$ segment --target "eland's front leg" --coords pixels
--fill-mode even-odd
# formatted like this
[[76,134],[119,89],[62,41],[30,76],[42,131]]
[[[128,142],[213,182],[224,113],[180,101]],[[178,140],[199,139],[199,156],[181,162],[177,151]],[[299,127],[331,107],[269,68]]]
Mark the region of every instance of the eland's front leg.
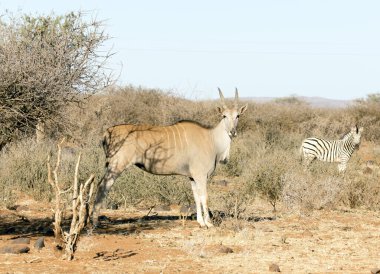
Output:
[[[208,179],[195,179],[195,181],[192,181],[192,187],[195,201],[197,210],[197,220],[201,227],[212,227],[213,225],[210,219],[209,212],[207,204],[207,199],[208,199],[206,186],[207,180]],[[202,210],[203,208],[203,212],[202,214]]]
[[203,217],[202,212],[200,199],[198,185],[197,187],[197,182],[192,179],[191,184],[193,192],[195,202],[196,206],[197,214],[197,221],[201,227],[204,227],[206,225],[204,220]]
[[206,178],[202,180],[200,180],[198,181],[198,185],[200,200],[203,210],[203,219],[205,224],[208,228],[213,227],[213,225],[210,218],[208,206],[208,202],[207,185],[207,180]]

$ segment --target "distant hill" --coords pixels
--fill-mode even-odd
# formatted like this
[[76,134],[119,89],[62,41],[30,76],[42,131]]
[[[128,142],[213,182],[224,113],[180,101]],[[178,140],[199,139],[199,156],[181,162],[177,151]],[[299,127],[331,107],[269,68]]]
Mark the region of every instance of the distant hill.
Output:
[[[298,99],[305,102],[312,107],[319,108],[344,108],[352,104],[354,102],[351,100],[340,100],[317,97],[295,96],[294,96],[297,100]],[[280,99],[284,99],[289,98],[287,97],[245,97],[244,100],[251,100],[258,103],[264,103],[274,101]],[[289,96],[289,97],[293,97],[293,96]]]

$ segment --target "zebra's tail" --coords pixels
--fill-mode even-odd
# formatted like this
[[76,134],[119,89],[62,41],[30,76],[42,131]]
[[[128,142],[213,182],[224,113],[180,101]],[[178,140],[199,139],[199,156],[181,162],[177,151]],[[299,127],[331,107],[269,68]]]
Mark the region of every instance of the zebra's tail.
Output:
[[303,141],[299,149],[299,159],[302,164],[304,158],[303,147]]

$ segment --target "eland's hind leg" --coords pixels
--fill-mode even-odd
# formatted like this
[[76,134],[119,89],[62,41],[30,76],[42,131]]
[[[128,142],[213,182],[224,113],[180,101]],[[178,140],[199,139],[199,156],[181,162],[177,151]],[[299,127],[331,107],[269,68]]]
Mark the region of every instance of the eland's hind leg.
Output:
[[98,186],[96,197],[92,214],[92,221],[94,226],[98,226],[98,219],[100,210],[104,205],[105,198],[116,179],[119,175],[114,174],[108,170],[107,169],[103,177]]
[[92,216],[92,221],[95,228],[98,224],[98,220],[100,209],[104,205],[105,199],[108,193],[115,181],[120,175],[123,171],[131,165],[131,161],[119,161],[121,160],[116,158],[108,161],[105,173],[103,177],[98,186],[96,197],[93,209]]

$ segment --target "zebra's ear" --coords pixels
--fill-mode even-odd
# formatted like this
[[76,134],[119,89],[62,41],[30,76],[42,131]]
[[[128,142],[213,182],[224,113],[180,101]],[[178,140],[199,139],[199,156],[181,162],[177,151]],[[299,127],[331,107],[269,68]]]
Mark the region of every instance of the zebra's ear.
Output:
[[248,106],[249,105],[245,105],[241,107],[239,111],[239,113],[240,115],[244,113],[246,110]]

